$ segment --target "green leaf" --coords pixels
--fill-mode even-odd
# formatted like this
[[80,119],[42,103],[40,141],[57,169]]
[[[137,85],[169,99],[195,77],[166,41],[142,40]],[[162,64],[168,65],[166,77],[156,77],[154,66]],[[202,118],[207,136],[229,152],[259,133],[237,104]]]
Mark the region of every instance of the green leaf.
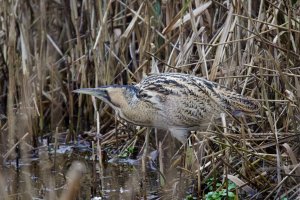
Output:
[[229,192],[228,195],[228,197],[234,198],[235,196],[236,195],[232,192]]
[[228,190],[231,190],[236,188],[236,184],[235,184],[231,182],[230,182],[228,186]]
[[221,199],[221,196],[219,192],[214,192],[212,196],[214,200],[215,199],[217,200]]

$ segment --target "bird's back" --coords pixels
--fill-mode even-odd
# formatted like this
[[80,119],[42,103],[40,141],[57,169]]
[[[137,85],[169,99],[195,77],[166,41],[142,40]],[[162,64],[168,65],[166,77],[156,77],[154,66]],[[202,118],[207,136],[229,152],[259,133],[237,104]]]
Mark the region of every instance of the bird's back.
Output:
[[218,115],[225,110],[232,113],[237,110],[244,112],[254,112],[258,110],[259,104],[254,99],[243,96],[224,87],[222,87],[215,83],[195,76],[185,74],[173,73],[164,73],[160,74],[152,75],[144,79],[143,81],[136,85],[139,89],[139,96],[153,105],[157,110],[158,115],[157,122],[153,123],[165,123],[169,126],[188,127],[186,128],[197,127],[202,123],[210,120],[214,116]]

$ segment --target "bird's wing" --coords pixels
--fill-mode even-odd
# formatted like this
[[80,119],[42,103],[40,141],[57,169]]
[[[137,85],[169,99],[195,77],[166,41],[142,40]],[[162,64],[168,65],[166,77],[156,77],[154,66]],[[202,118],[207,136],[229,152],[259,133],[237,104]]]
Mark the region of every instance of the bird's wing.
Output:
[[260,105],[259,102],[252,98],[241,95],[236,92],[225,87],[221,86],[216,83],[203,79],[195,77],[194,76],[193,80],[196,84],[198,88],[202,90],[204,94],[205,94],[218,104],[220,106],[233,114],[237,112],[251,113],[255,113],[256,112],[260,109]]
[[257,113],[260,108],[260,103],[256,100],[254,98],[248,97],[241,95],[236,92],[223,87],[219,87],[221,88],[216,88],[216,91],[220,94],[223,99],[225,99],[229,106],[230,111],[233,113],[237,112],[252,113]]

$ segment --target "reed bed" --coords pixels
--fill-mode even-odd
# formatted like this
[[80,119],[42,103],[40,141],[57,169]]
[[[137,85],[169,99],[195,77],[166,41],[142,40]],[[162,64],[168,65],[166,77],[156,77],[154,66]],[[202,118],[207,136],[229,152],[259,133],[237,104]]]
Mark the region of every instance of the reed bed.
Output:
[[[5,167],[8,160],[27,157],[38,151],[42,145],[43,138],[47,138],[49,143],[63,143],[55,138],[63,134],[63,142],[76,143],[82,135],[92,135],[96,138],[94,155],[98,155],[101,167],[106,164],[101,152],[110,149],[115,149],[118,154],[136,148],[142,157],[141,174],[136,176],[137,183],[146,182],[149,159],[148,153],[155,148],[160,153],[157,159],[160,184],[157,196],[167,199],[197,198],[210,199],[209,192],[217,194],[234,182],[234,190],[227,190],[219,199],[230,199],[231,191],[237,199],[295,199],[300,197],[300,153],[299,149],[300,133],[300,100],[300,1],[290,0],[209,1],[197,0],[179,1],[161,0],[148,0],[64,1],[58,0],[34,1],[0,0],[0,141],[1,163],[0,180],[1,184],[0,193],[4,199],[14,199],[14,194],[6,188]],[[253,97],[261,102],[260,112],[253,116],[243,116],[233,119],[224,115],[223,120],[225,125],[232,124],[238,131],[227,128],[217,127],[207,133],[195,132],[191,136],[194,145],[186,149],[173,142],[155,140],[152,135],[166,135],[159,130],[152,130],[141,127],[135,127],[118,120],[110,108],[102,102],[93,100],[88,96],[72,94],[73,89],[114,84],[131,84],[141,81],[148,73],[179,72],[193,74],[216,82],[233,89],[244,95]],[[72,199],[74,194],[66,191],[63,195],[52,192],[44,197],[50,199]],[[147,198],[147,189],[136,183],[135,198]],[[26,178],[27,197],[33,197],[33,184]]]

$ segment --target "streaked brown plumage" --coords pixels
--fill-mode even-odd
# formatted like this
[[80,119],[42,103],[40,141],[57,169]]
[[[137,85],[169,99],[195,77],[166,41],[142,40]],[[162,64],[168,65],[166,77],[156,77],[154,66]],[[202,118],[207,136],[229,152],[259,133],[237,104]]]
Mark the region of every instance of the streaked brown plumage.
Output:
[[170,130],[171,134],[184,144],[189,130],[196,130],[211,121],[214,117],[219,117],[220,113],[225,112],[233,113],[239,111],[250,113],[256,112],[259,108],[259,103],[253,99],[239,94],[224,87],[220,86],[216,83],[191,75],[178,73],[163,73],[149,76],[136,85],[115,85],[105,86],[98,88],[86,88],[75,90],[74,92],[92,95],[102,100],[111,106],[119,117],[131,123],[137,125],[160,128]]

